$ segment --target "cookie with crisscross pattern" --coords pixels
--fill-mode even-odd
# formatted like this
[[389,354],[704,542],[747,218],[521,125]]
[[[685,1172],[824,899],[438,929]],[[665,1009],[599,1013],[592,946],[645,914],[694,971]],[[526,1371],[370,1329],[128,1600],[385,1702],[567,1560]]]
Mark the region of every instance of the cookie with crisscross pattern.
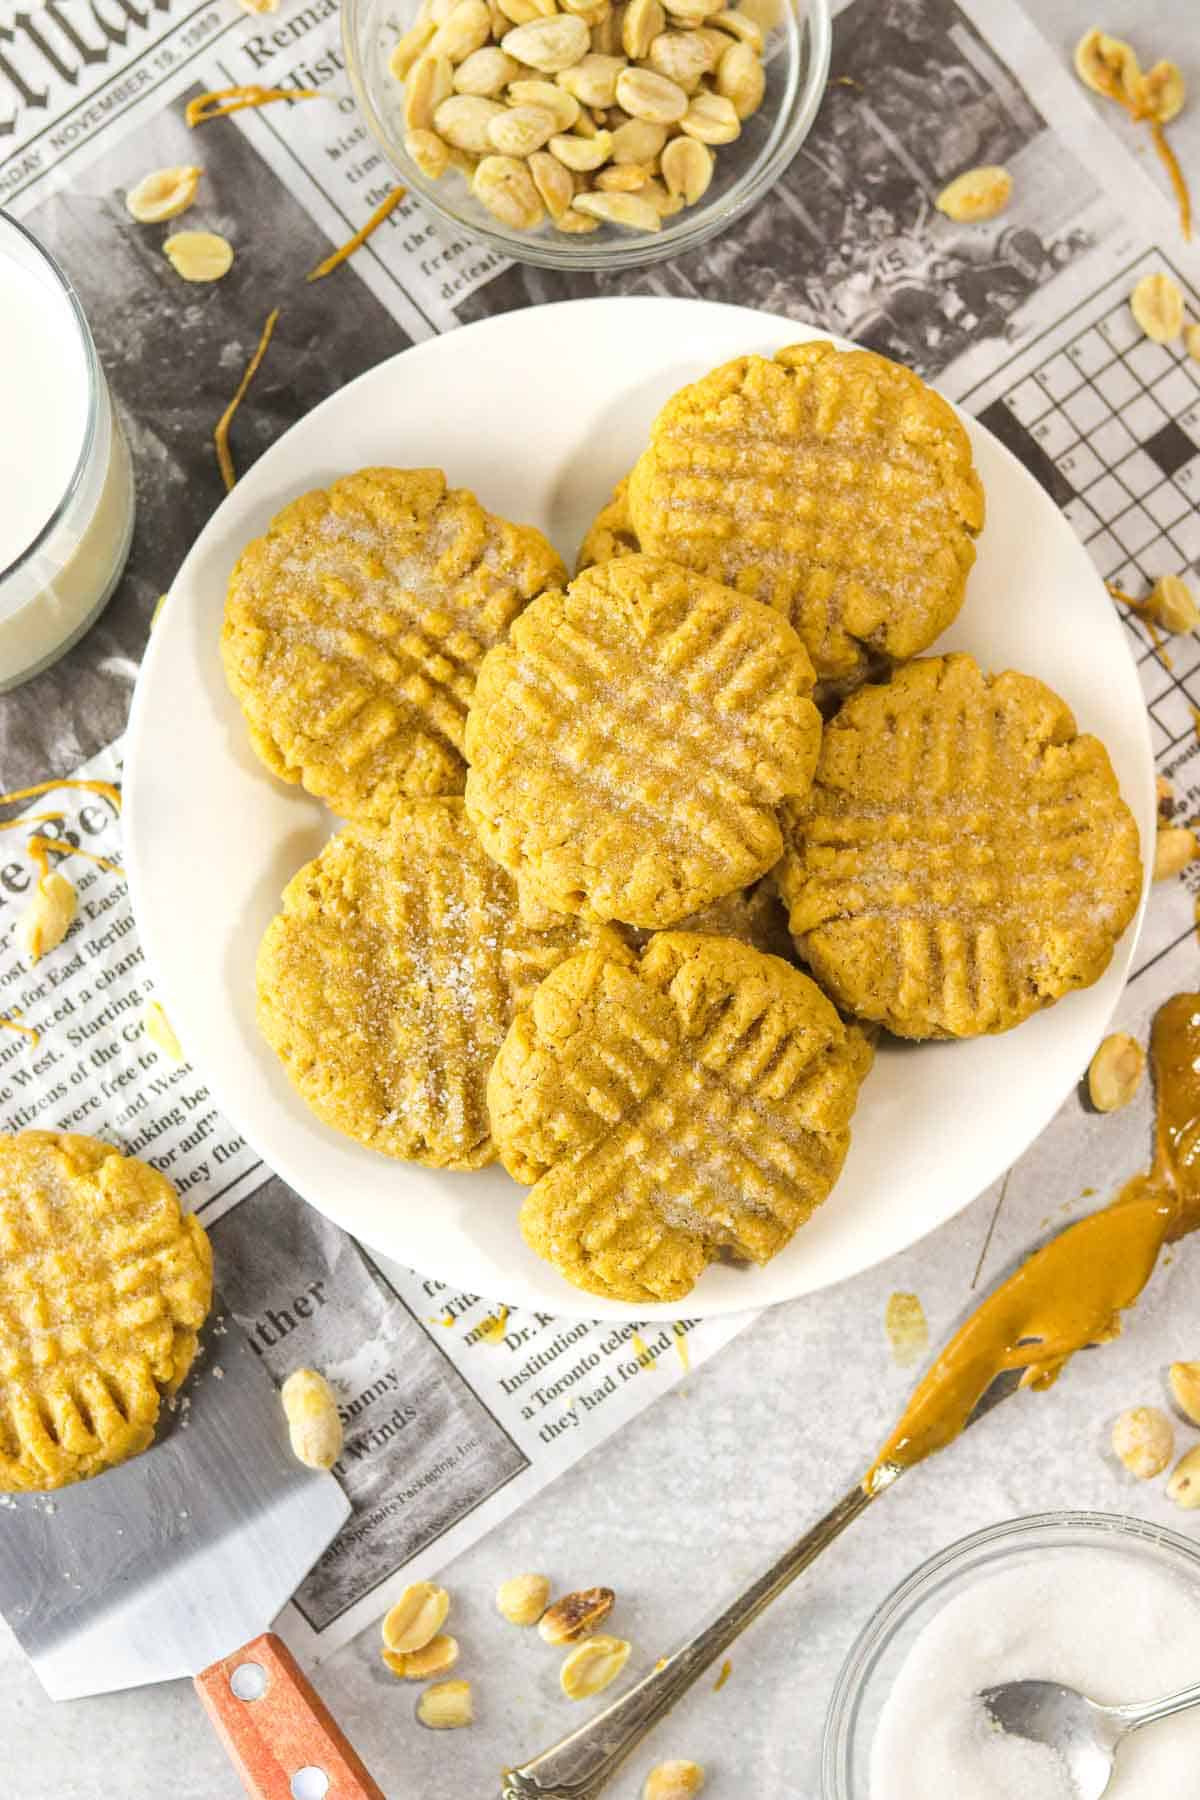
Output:
[[534,1182],[520,1221],[526,1240],[576,1287],[631,1303],[677,1300],[687,1293],[708,1263],[723,1256],[766,1263],[827,1197],[844,1162],[859,1086],[871,1063],[871,1048],[859,1028],[845,1025],[811,979],[783,961],[731,940],[680,932],[658,933],[639,957],[627,949],[597,949],[569,958],[546,980],[510,1028],[489,1080],[488,1101],[502,1160],[517,1179]]
[[781,349],[771,361],[752,354],[731,361],[681,390],[662,409],[630,478],[627,500],[629,524],[643,551],[666,556],[782,610],[806,644],[816,673],[819,700],[857,685],[878,667],[906,660],[928,647],[959,611],[985,509],[966,431],[949,405],[910,371],[870,351],[840,351],[826,340]]
[[787,849],[776,873],[797,946],[822,984],[842,1008],[909,1038],[960,1037],[1005,1030],[1067,993],[1097,981],[1136,909],[1141,883],[1138,831],[1101,742],[1079,733],[1069,707],[1042,682],[1014,671],[987,678],[967,654],[919,660],[896,672],[889,684],[859,689],[827,725],[811,799],[790,812]]
[[565,592],[550,592],[528,607],[481,668],[467,726],[467,811],[486,849],[547,907],[650,928],[668,925],[765,874],[783,847],[775,808],[781,800],[807,792],[820,735],[808,658],[797,636],[777,612],[657,557],[629,556],[583,572]]
[[559,914],[546,930],[523,923],[512,879],[484,853],[466,820],[460,798],[400,802],[386,826],[363,822],[347,827],[292,879],[259,948],[257,968],[259,1026],[303,1099],[325,1123],[386,1155],[452,1168],[476,1168],[494,1159],[485,1098],[487,1074],[515,1010],[563,958],[603,935]]
[[479,663],[530,599],[566,577],[562,562],[540,531],[496,517],[466,489],[448,489],[441,471],[374,468],[360,471],[290,503],[240,556],[229,585],[220,649],[229,685],[243,707],[255,751],[272,772],[324,799],[342,816],[385,820],[399,797],[463,792],[463,729]]
[[97,1140],[64,1132],[32,1131],[0,1137],[0,1491],[49,1490],[97,1473],[149,1447],[164,1399],[177,1389],[196,1355],[198,1333],[212,1302],[211,1252],[205,1233],[193,1217],[182,1215],[172,1183],[152,1168]]
[[629,516],[628,490],[629,480],[626,476],[617,485],[610,499],[592,521],[580,547],[576,568],[579,573],[592,566],[610,561],[619,556],[640,553],[641,548]]

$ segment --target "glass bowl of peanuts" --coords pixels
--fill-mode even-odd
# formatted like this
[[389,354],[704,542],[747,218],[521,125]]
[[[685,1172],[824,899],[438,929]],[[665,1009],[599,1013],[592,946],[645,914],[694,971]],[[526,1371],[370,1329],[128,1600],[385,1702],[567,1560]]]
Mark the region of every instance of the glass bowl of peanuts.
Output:
[[348,74],[367,125],[406,186],[448,224],[515,260],[561,270],[605,270],[649,264],[697,247],[753,205],[789,166],[813,123],[827,79],[831,41],[830,0],[551,0],[342,0],[342,26]]

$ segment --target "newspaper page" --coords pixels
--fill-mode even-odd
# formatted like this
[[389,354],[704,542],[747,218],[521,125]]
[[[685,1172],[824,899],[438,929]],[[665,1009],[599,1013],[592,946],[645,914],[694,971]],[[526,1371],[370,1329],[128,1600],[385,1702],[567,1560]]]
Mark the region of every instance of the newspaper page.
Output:
[[[1194,573],[1200,556],[1200,364],[1140,336],[1126,304],[1134,281],[1150,268],[1172,272],[1200,317],[1200,265],[1159,188],[1014,0],[854,0],[837,15],[832,81],[816,126],[790,171],[747,217],[700,252],[640,271],[572,278],[505,262],[453,235],[409,198],[329,285],[305,289],[304,274],[363,223],[392,182],[347,95],[334,0],[283,0],[278,13],[249,18],[233,0],[53,0],[19,13],[0,0],[0,197],[64,263],[79,288],[141,471],[139,529],[128,575],[109,612],[67,659],[0,707],[5,778],[13,786],[77,766],[118,777],[119,733],[154,602],[221,494],[209,436],[272,306],[285,308],[271,351],[238,424],[239,467],[330,391],[407,343],[499,310],[593,292],[652,292],[735,300],[829,328],[908,362],[985,421],[1035,475],[1080,532],[1102,577],[1137,595],[1162,573]],[[514,1313],[376,1261],[269,1175],[213,1106],[199,1077],[146,1042],[139,1013],[151,986],[120,876],[77,857],[81,915],[65,943],[31,971],[15,955],[11,932],[31,875],[16,832],[0,869],[0,999],[9,1022],[38,1029],[0,1036],[0,1122],[8,1129],[40,1123],[106,1134],[166,1170],[213,1231],[225,1307],[277,1376],[303,1361],[327,1368],[342,1395],[347,1449],[337,1472],[356,1506],[353,1520],[301,1589],[284,1630],[306,1655],[324,1654],[377,1615],[401,1581],[432,1571],[744,1327],[747,1319],[643,1331]],[[210,290],[181,296],[154,233],[131,225],[121,197],[148,168],[196,159],[206,167],[195,223],[227,233],[239,249],[233,275]],[[1137,617],[1125,617],[1176,817],[1199,811],[1200,639],[1155,643]],[[1196,868],[1155,893],[1122,1017],[1136,1031],[1166,994],[1193,984]],[[1004,163],[1014,175],[1013,205],[988,226],[956,226],[932,205],[948,178],[978,163]],[[192,94],[248,80],[321,89],[329,101],[282,104],[189,132],[183,110]],[[94,798],[66,789],[49,801],[81,848],[119,861],[119,820]],[[1074,1126],[1066,1109],[1012,1177],[1062,1161]]]

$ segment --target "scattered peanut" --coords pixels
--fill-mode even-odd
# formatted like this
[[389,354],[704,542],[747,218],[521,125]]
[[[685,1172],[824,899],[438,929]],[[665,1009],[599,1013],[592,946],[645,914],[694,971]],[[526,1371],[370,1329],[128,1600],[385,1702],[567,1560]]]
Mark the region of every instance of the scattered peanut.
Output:
[[1176,64],[1168,60],[1161,60],[1141,77],[1136,89],[1138,110],[1160,124],[1169,123],[1182,109],[1187,94],[1182,72]]
[[1176,575],[1164,575],[1156,581],[1150,595],[1144,604],[1143,611],[1149,614],[1165,629],[1173,633],[1191,632],[1200,624],[1200,609],[1186,582]]
[[443,1730],[456,1729],[468,1726],[473,1722],[473,1708],[470,1683],[463,1679],[433,1684],[418,1699],[416,1711],[419,1722],[430,1729]]
[[1191,1423],[1200,1426],[1200,1362],[1174,1362],[1170,1367],[1168,1375],[1169,1387],[1175,1404]]
[[407,1587],[383,1619],[381,1628],[384,1647],[396,1654],[407,1654],[424,1649],[441,1631],[449,1610],[449,1596],[445,1589],[428,1582],[418,1582]]
[[630,1642],[605,1635],[588,1638],[567,1655],[560,1672],[560,1687],[567,1698],[573,1700],[589,1698],[603,1691],[623,1670],[632,1649]]
[[937,210],[956,222],[978,222],[994,218],[1008,206],[1012,192],[1012,178],[1007,170],[999,166],[983,166],[965,172],[949,183],[936,198]]
[[595,1587],[590,1589],[573,1592],[556,1601],[542,1616],[538,1629],[543,1641],[555,1646],[574,1641],[595,1630],[612,1609],[615,1598],[614,1591],[606,1587]]
[[690,1797],[700,1793],[705,1784],[705,1773],[701,1765],[688,1760],[672,1760],[658,1765],[650,1771],[643,1789],[642,1800],[690,1800]]
[[1195,833],[1191,828],[1176,826],[1160,826],[1157,832],[1153,870],[1153,880],[1158,881],[1176,875],[1194,859],[1200,850]]
[[185,1060],[178,1038],[164,1010],[159,1002],[151,1000],[144,1004],[141,1013],[142,1031],[156,1047],[172,1060],[181,1063]]
[[1166,1490],[1167,1496],[1181,1508],[1194,1509],[1200,1506],[1200,1443],[1185,1453],[1176,1465],[1167,1483]]
[[1094,27],[1077,44],[1074,56],[1074,66],[1080,78],[1089,88],[1107,98],[1122,99],[1130,105],[1136,105],[1141,79],[1141,71],[1136,53],[1128,43],[1114,38]]
[[336,1462],[343,1448],[343,1430],[334,1394],[325,1378],[313,1369],[301,1368],[292,1372],[284,1382],[281,1391],[281,1400],[288,1423],[291,1447],[298,1460],[311,1468],[328,1471]]
[[202,169],[194,165],[181,165],[158,169],[145,176],[126,193],[125,202],[128,212],[140,223],[157,223],[176,217],[187,209],[194,200]]
[[1171,277],[1160,272],[1144,276],[1135,286],[1130,297],[1130,305],[1135,321],[1146,336],[1158,343],[1166,343],[1179,336],[1183,325],[1184,313],[1182,292]]
[[1170,1462],[1174,1447],[1174,1431],[1168,1416],[1156,1407],[1142,1406],[1130,1409],[1119,1415],[1112,1429],[1112,1449],[1126,1469],[1139,1480],[1149,1480],[1161,1473]]
[[15,945],[31,964],[36,964],[42,956],[57,947],[64,939],[77,911],[77,894],[71,880],[55,870],[40,878],[29,903],[18,917],[14,929]]
[[1106,1113],[1120,1109],[1132,1100],[1141,1080],[1146,1060],[1142,1046],[1130,1035],[1118,1032],[1109,1035],[1102,1042],[1093,1057],[1088,1069],[1088,1090],[1093,1105],[1098,1111]]
[[518,1626],[530,1626],[538,1623],[545,1611],[549,1599],[550,1585],[548,1578],[539,1574],[526,1574],[511,1579],[503,1583],[497,1591],[496,1598],[497,1607],[506,1620]]
[[198,283],[217,281],[228,272],[234,260],[234,251],[228,241],[218,234],[188,230],[165,239],[162,249],[178,274],[186,281]]
[[459,1657],[459,1645],[457,1639],[447,1634],[437,1634],[421,1649],[410,1652],[393,1652],[385,1646],[381,1649],[381,1658],[393,1674],[402,1679],[421,1680],[447,1672],[456,1665]]

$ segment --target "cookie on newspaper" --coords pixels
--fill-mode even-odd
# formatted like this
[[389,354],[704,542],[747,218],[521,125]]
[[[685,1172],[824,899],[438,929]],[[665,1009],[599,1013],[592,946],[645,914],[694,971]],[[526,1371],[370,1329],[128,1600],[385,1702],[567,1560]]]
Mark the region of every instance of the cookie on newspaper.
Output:
[[771,361],[751,354],[726,364],[677,393],[657,416],[649,444],[630,475],[629,520],[643,550],[670,558],[779,608],[794,624],[813,660],[820,701],[853,688],[877,669],[918,655],[952,622],[961,605],[985,504],[966,432],[950,406],[910,371],[868,350],[840,351],[824,340],[782,349]]
[[1015,672],[987,678],[969,655],[955,654],[913,662],[883,686],[867,686],[849,698],[827,726],[811,799],[791,813],[788,848],[777,872],[797,947],[839,1006],[908,1038],[963,1037],[1006,1030],[1070,991],[1097,981],[1136,909],[1141,883],[1138,831],[1100,741],[1078,733],[1070,708],[1041,681]]
[[553,929],[538,930],[521,923],[514,882],[480,848],[458,798],[400,802],[386,826],[363,821],[346,828],[291,880],[257,953],[259,1025],[300,1095],[325,1123],[384,1155],[468,1170],[494,1160],[485,1099],[486,1076],[514,1013],[559,961],[596,937],[578,921],[559,916]]
[[243,552],[230,579],[221,646],[227,679],[245,714],[254,748],[271,772],[318,795],[344,816],[386,820],[398,797],[461,793],[463,727],[479,661],[531,598],[566,577],[562,562],[539,531],[490,515],[467,489],[449,489],[439,470],[374,468],[359,471],[291,502]]
[[74,1134],[35,1130],[0,1137],[0,1491],[50,1490],[98,1473],[146,1449],[153,1439],[163,1399],[176,1391],[191,1365],[212,1295],[211,1251],[206,1235],[193,1216],[182,1214],[172,1184],[153,1168],[98,1140]]
[[489,653],[481,668],[467,726],[467,811],[487,851],[520,881],[523,893],[553,909],[653,928],[665,926],[760,877],[773,865],[782,847],[776,804],[808,792],[821,726],[810,697],[813,673],[802,644],[779,613],[658,558],[632,555],[586,571],[564,592],[548,592],[524,611],[504,644]]
[[870,1065],[872,1050],[860,1029],[846,1025],[812,981],[789,964],[728,939],[669,931],[657,935],[639,956],[622,946],[589,950],[562,963],[513,1021],[487,1086],[493,1130],[504,1164],[517,1179],[535,1183],[522,1208],[521,1226],[529,1245],[579,1288],[628,1302],[677,1300],[687,1294],[708,1263],[723,1256],[766,1263],[830,1193],[844,1161],[859,1086]]

